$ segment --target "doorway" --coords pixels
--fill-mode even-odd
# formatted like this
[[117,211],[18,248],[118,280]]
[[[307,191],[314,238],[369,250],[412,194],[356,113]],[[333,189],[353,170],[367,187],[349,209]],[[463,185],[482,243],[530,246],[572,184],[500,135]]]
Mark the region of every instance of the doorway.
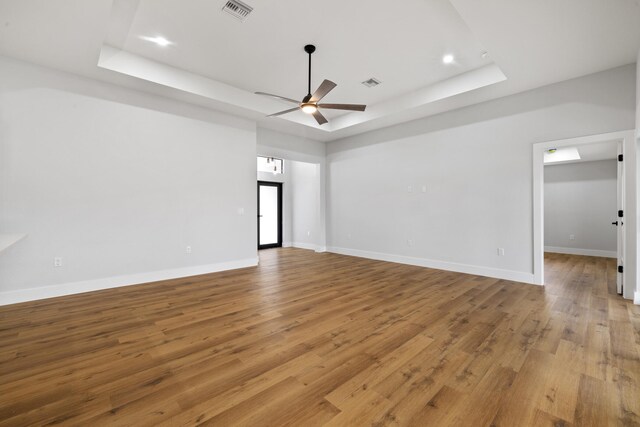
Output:
[[[612,260],[617,258],[616,268],[624,265],[622,246],[624,222],[623,214],[624,206],[621,176],[624,162],[617,160],[621,154],[621,141],[604,141],[574,146],[547,149],[544,154],[544,237],[545,263],[548,259],[554,262],[567,259],[556,254],[600,257],[589,262],[605,263],[611,268]],[[617,273],[617,292],[622,293],[622,273]]]
[[265,181],[258,181],[257,192],[257,196],[258,216],[257,221],[258,243],[258,249],[265,249],[278,247],[282,247],[282,183]]
[[[615,226],[615,230],[609,229],[615,234],[617,246],[611,256],[617,258],[616,266],[617,274],[616,281],[618,293],[622,293],[625,298],[632,298],[635,285],[635,258],[636,228],[634,220],[625,221],[625,218],[635,218],[635,143],[632,130],[619,132],[538,143],[533,145],[533,237],[533,261],[534,283],[544,285],[545,222],[544,218],[545,214],[544,171],[545,167],[544,156],[549,150],[574,147],[585,149],[589,146],[604,142],[616,142],[617,151],[616,160],[617,164],[615,174],[617,188],[616,201],[618,211],[614,211],[608,214],[605,226],[610,227]],[[564,238],[571,240],[572,233],[567,233],[565,229]]]

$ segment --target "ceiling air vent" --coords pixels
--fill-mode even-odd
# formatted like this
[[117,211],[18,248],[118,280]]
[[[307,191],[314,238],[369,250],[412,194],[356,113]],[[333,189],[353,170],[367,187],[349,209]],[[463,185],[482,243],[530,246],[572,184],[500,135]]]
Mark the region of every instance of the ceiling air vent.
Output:
[[362,84],[369,88],[377,86],[382,83],[379,79],[374,78],[370,78],[370,79],[363,81]]
[[228,0],[225,4],[222,10],[240,21],[244,21],[249,15],[252,12],[253,8],[242,2],[238,0]]

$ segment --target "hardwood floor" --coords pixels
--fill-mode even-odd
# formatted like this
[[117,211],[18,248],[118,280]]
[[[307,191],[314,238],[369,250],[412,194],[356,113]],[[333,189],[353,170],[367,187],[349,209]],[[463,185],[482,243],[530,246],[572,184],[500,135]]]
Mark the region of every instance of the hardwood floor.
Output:
[[554,254],[546,256],[546,288],[487,278],[296,249],[262,251],[259,267],[0,307],[0,426],[46,425],[119,426],[245,425],[416,426],[640,426],[640,309],[615,294],[615,260]]

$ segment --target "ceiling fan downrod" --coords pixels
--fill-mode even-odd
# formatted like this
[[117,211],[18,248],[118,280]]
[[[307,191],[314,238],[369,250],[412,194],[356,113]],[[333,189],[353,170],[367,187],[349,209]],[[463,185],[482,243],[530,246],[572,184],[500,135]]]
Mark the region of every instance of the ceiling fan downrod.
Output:
[[309,58],[308,61],[308,93],[303,100],[303,103],[307,103],[310,99],[312,97],[311,90],[311,72],[312,54],[315,52],[316,48],[314,45],[309,44],[304,47],[305,52],[308,53]]

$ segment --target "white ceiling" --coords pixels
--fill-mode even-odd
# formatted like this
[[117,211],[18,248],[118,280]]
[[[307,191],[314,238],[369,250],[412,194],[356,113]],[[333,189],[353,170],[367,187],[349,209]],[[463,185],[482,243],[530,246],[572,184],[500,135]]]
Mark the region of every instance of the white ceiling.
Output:
[[[387,2],[366,0],[327,0],[321,1],[280,0],[269,3],[245,0],[256,7],[244,24],[221,11],[224,0],[192,0],[187,2],[172,0],[118,0],[114,3],[124,12],[113,14],[106,43],[113,47],[212,79],[250,92],[265,91],[301,100],[307,93],[307,55],[303,50],[304,44],[317,43],[317,51],[313,54],[312,90],[326,78],[339,84],[327,99],[327,103],[345,101],[372,104],[414,91],[458,74],[489,64],[490,60],[482,58],[483,49],[448,0],[405,0],[396,6]],[[161,35],[175,44],[166,48],[155,46],[140,37]],[[371,77],[380,78],[384,83],[373,90],[360,83]],[[446,67],[442,62],[443,54],[455,53],[457,62]],[[121,3],[137,5],[136,9],[121,7]]]
[[[262,126],[327,141],[634,62],[640,45],[640,0],[564,0],[560,1],[510,0],[409,0],[391,3],[380,0],[358,0],[342,1],[280,0],[276,2],[247,1],[255,10],[243,24],[220,11],[225,0],[90,0],[4,0],[0,2],[0,54],[13,57],[254,119]],[[306,94],[306,55],[301,48],[309,42],[318,46],[313,65],[313,87],[326,77],[339,84],[325,100],[329,102],[365,103],[369,106],[366,113],[332,114],[329,124],[319,128],[311,118],[299,112],[268,120],[265,114],[285,109],[287,105],[251,94],[259,90],[298,99]],[[176,44],[163,49],[139,37],[161,35]],[[384,84],[370,90],[359,83],[370,77],[380,78]],[[457,62],[447,66],[440,60],[445,53],[454,53]],[[480,56],[485,49],[489,54],[487,58]]]

